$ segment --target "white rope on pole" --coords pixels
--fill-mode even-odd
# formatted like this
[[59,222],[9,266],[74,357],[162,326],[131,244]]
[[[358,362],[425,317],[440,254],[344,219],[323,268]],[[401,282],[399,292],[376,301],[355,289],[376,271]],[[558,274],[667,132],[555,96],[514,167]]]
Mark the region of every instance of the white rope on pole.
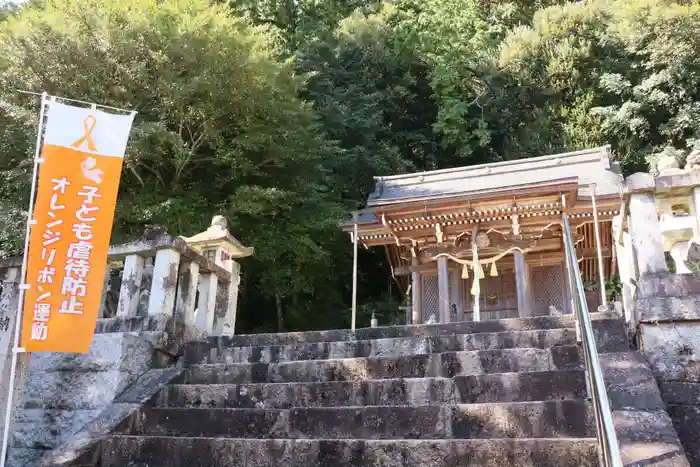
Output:
[[478,250],[478,246],[476,242],[476,238],[478,230],[479,229],[475,227],[472,232],[471,242],[472,246],[472,259],[474,267],[473,287],[475,292],[473,295],[473,309],[472,320],[476,322],[481,321],[480,306],[480,297],[481,291],[480,286],[480,282],[482,278],[480,272],[482,269],[476,266],[479,265]]
[[607,306],[607,296],[605,287],[604,266],[602,252],[602,247],[600,237],[597,206],[596,199],[596,185],[591,183],[590,188],[593,208],[594,224],[594,228],[598,261],[601,302],[602,306]]
[[2,450],[0,454],[0,467],[5,467],[7,459],[10,424],[12,419],[12,411],[17,362],[20,349],[20,334],[21,328],[27,270],[28,252],[32,222],[34,217],[34,206],[42,137],[43,124],[47,95],[45,92],[41,94],[41,106],[39,116],[35,152],[33,164],[33,170],[27,219],[25,237],[23,259],[21,271],[17,311],[15,320],[14,339],[12,346],[12,353],[10,379],[8,386],[8,392],[4,423],[2,446]]
[[354,212],[353,217],[354,226],[353,231],[353,275],[352,298],[352,311],[351,328],[354,332],[356,328],[357,295],[358,267],[358,216],[357,212]]

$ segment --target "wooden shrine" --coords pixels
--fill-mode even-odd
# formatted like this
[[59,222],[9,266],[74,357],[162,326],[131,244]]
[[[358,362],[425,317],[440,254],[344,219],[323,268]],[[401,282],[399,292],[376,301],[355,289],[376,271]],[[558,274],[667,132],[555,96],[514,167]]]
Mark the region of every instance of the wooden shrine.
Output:
[[[599,281],[599,266],[603,265],[604,279],[615,273],[611,226],[613,217],[619,213],[623,183],[618,164],[610,161],[608,147],[597,148],[534,158],[396,176],[376,177],[376,189],[369,197],[365,208],[341,226],[352,235],[356,232],[359,246],[385,248],[396,281],[411,298],[410,322],[427,323],[532,316],[571,312],[571,304],[562,244],[562,210],[565,206],[568,213],[584,281]],[[601,262],[598,257],[593,208],[597,204]]]

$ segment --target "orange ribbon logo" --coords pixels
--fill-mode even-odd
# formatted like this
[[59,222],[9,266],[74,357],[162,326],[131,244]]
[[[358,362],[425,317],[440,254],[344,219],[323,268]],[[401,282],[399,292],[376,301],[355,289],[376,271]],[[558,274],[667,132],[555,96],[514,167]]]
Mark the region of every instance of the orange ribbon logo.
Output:
[[85,132],[83,136],[78,140],[71,145],[73,147],[79,149],[85,141],[87,143],[88,149],[93,152],[98,152],[91,135],[96,125],[96,118],[92,115],[88,115],[84,121],[84,128]]

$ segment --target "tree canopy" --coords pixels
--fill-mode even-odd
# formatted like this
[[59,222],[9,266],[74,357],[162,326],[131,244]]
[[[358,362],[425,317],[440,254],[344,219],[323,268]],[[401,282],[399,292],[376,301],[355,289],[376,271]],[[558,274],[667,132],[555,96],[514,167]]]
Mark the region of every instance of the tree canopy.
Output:
[[[147,0],[38,0],[0,12],[0,256],[17,253],[27,201],[36,122],[37,99],[18,90],[54,93],[138,111],[128,148],[112,242],[137,237],[148,224],[158,224],[181,236],[202,231],[215,213],[228,217],[234,235],[256,248],[256,256],[245,261],[240,320],[244,329],[307,329],[348,325],[352,246],[336,225],[372,191],[373,176],[528,157],[610,143],[614,154],[627,172],[646,170],[662,152],[682,156],[700,145],[700,68],[699,47],[700,5],[670,0],[522,0],[500,1],[468,0]],[[360,252],[360,324],[365,324],[374,310],[384,323],[397,318],[401,293],[393,283],[383,250]]]

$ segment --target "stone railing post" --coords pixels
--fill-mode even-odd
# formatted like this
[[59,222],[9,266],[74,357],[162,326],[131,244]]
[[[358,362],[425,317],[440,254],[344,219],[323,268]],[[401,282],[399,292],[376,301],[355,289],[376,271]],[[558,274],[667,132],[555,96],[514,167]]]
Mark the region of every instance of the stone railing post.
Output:
[[694,231],[695,236],[700,236],[700,186],[695,186],[693,189],[692,199],[693,201],[693,209],[696,220],[696,225]]
[[226,309],[224,314],[215,322],[214,335],[235,335],[235,330],[238,296],[240,281],[240,277],[241,271],[240,264],[233,260],[227,260],[222,263],[223,267],[231,273],[231,278],[228,284]]
[[98,317],[102,318],[106,317],[107,311],[107,297],[109,290],[110,285],[111,269],[109,262],[106,266],[104,276],[102,292],[100,302],[100,307]]
[[[9,391],[12,356],[14,344],[14,333],[18,307],[21,259],[17,261],[9,260],[10,266],[5,266],[0,262],[0,349],[0,412],[4,412]],[[21,367],[26,366],[26,358],[21,354],[17,364]],[[15,382],[21,382],[23,377],[21,369],[16,374]],[[22,388],[22,384],[15,384],[15,392]],[[0,440],[3,435],[3,426],[0,424]],[[19,404],[19,398],[15,397],[15,407]]]
[[166,248],[157,251],[155,259],[152,284],[148,307],[148,315],[152,316],[161,314],[170,315],[174,313],[177,283],[179,271],[180,257],[180,253],[174,249]]
[[235,334],[237,308],[241,269],[240,264],[235,260],[253,255],[253,249],[242,245],[228,230],[226,220],[221,216],[215,216],[209,228],[205,231],[185,239],[188,245],[200,254],[209,259],[228,273],[219,277],[213,274],[202,274],[199,289],[200,294],[196,321],[198,329],[206,331],[215,335],[231,335]]
[[658,215],[654,191],[655,187],[654,176],[644,173],[638,173],[626,178],[626,184],[629,195],[629,221],[631,238],[636,254],[637,270],[640,278],[649,275],[664,274],[668,273],[663,244],[663,238]]
[[136,316],[138,307],[139,299],[145,261],[144,257],[137,254],[131,254],[125,258],[121,284],[117,309],[117,317],[131,317]]
[[213,332],[216,304],[216,300],[218,288],[218,278],[215,273],[207,272],[200,275],[198,307],[196,317],[196,328],[200,330],[209,333]]
[[18,307],[20,275],[20,267],[16,267],[2,268],[0,265],[0,274],[1,286],[0,297],[0,375],[5,367],[6,359],[11,357],[12,350],[13,336]]
[[[231,281],[231,273],[226,266],[207,250],[191,248],[185,238],[170,235],[158,226],[147,229],[141,237],[131,242],[110,247],[110,259],[112,263],[123,262],[123,271],[115,326],[121,326],[123,321],[130,318],[142,318],[142,324],[151,328],[166,329],[179,342],[201,335],[190,331],[203,331],[212,335],[217,319],[225,318],[221,325],[227,327],[235,325],[235,317],[227,318],[225,311],[227,290],[224,286]],[[237,290],[230,291],[231,297],[229,304],[236,301]],[[138,321],[131,320],[127,327],[131,330]],[[237,273],[238,269],[231,267]]]
[[196,262],[190,261],[181,263],[178,281],[178,287],[175,308],[175,313],[178,319],[185,323],[186,326],[195,326],[195,309],[200,267]]

